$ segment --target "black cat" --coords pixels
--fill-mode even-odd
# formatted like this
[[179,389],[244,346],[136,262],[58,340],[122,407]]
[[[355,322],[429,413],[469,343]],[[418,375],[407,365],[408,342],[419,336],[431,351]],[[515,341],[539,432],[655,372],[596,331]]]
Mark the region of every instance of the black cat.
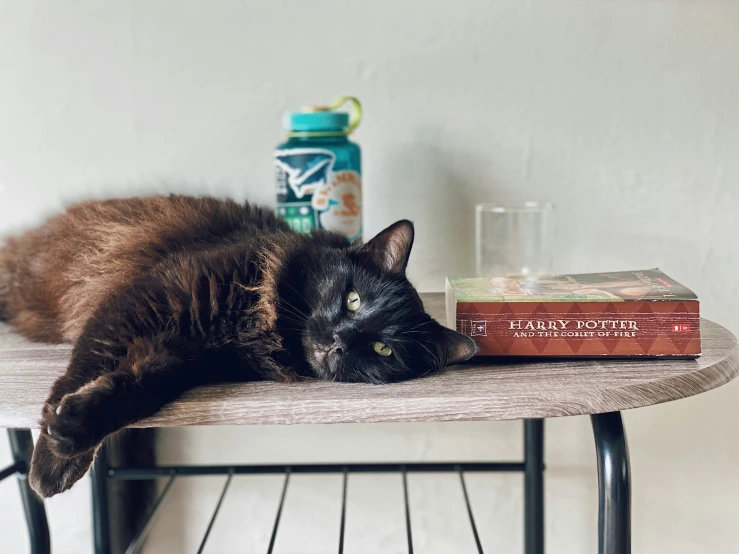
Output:
[[415,235],[410,221],[398,221],[359,249],[339,235],[320,231],[308,236],[295,233],[266,209],[207,198],[172,196],[85,203],[72,208],[40,228],[8,241],[0,253],[0,314],[30,338],[47,341],[67,341],[75,344],[69,368],[55,383],[42,412],[42,432],[32,460],[31,484],[43,497],[66,490],[84,474],[104,437],[152,414],[190,388],[207,383],[268,379],[287,382],[303,376],[335,381],[385,383],[414,378],[470,358],[477,350],[472,340],[439,324],[425,313],[420,298],[404,274]]

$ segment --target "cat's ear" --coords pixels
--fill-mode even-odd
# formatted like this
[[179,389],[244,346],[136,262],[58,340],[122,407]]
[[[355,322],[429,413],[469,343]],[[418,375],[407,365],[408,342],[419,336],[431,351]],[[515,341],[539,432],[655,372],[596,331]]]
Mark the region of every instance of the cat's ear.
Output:
[[405,220],[401,220],[386,228],[367,243],[357,252],[359,256],[368,259],[385,271],[393,273],[403,273],[407,265],[414,239],[414,228],[412,222]]
[[444,367],[452,365],[468,360],[476,354],[478,350],[477,346],[471,338],[463,334],[438,324],[438,327],[433,334],[433,340],[441,356],[441,360]]

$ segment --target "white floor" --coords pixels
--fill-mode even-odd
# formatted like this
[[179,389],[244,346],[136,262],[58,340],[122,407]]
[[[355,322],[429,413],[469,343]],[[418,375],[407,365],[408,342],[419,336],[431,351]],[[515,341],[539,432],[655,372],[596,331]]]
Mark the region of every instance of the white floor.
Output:
[[[407,552],[402,483],[400,475],[359,474],[348,479],[346,523],[344,542],[344,552],[401,554]],[[341,475],[292,475],[290,481],[274,549],[275,554],[336,552],[339,541],[342,479]],[[412,474],[408,478],[413,543],[415,551],[443,554],[477,552],[457,474]],[[238,547],[240,552],[264,554],[267,550],[284,479],[280,476],[237,476],[233,480],[204,549],[207,554],[231,554]],[[177,481],[145,549],[146,553],[195,551],[206,530],[225,478],[206,477]],[[467,476],[466,480],[483,548],[487,552],[520,551],[522,542],[521,520],[508,521],[506,513],[513,504],[521,509],[520,475],[487,474]],[[198,502],[183,503],[182,498],[198,498]]]

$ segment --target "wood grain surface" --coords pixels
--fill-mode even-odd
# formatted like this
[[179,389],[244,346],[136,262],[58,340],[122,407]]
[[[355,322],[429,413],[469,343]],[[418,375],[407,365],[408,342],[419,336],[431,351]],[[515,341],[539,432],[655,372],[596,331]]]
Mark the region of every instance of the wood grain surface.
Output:
[[[706,320],[701,320],[703,355],[696,360],[551,360],[497,363],[489,360],[477,361],[452,368],[440,374],[409,382],[387,385],[332,383],[311,380],[293,384],[267,382],[227,384],[194,389],[139,425],[148,426],[336,423],[341,422],[496,420],[588,414],[629,409],[683,398],[713,389],[731,380],[739,371],[739,350],[735,337],[723,327]],[[0,324],[0,427],[36,427],[42,404],[54,379],[65,371],[71,353],[71,346],[31,343],[12,332],[7,325]],[[443,294],[435,293],[422,295],[430,314],[443,321]]]

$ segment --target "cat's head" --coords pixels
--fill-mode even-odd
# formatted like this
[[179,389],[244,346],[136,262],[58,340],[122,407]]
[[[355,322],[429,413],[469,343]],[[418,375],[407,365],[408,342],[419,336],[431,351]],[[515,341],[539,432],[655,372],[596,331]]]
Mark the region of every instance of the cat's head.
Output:
[[476,353],[476,346],[470,338],[440,325],[425,312],[419,296],[406,277],[405,272],[414,238],[413,224],[408,221],[399,221],[385,230],[359,249],[330,244],[331,240],[316,240],[308,258],[301,261],[299,286],[295,280],[283,293],[285,304],[280,308],[284,319],[293,322],[293,328],[299,331],[299,346],[312,373],[325,380],[359,382],[385,383],[415,378],[468,359]]

